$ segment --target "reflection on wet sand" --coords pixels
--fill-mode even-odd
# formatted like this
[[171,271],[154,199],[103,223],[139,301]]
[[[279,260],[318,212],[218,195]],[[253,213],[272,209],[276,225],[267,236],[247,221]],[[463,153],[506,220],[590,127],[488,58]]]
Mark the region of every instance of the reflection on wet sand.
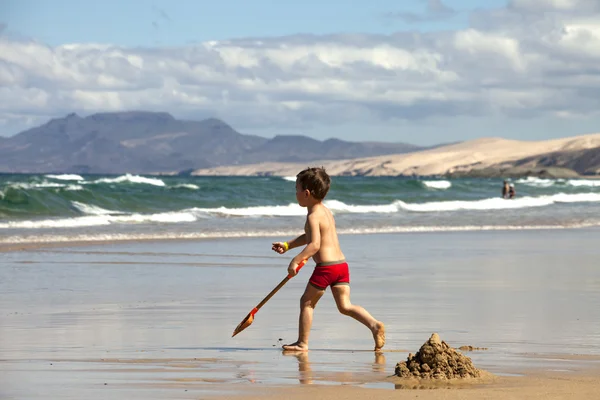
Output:
[[284,351],[281,353],[285,356],[292,356],[296,358],[298,362],[299,380],[300,384],[314,384],[312,370],[309,359],[308,352],[288,351]]
[[[301,384],[313,384],[315,379],[315,375],[311,366],[309,356],[309,352],[299,351],[284,351],[281,352],[285,356],[291,356],[296,358],[298,362],[299,382]],[[386,358],[383,352],[375,352],[374,360],[372,364],[372,372],[379,374],[385,374],[386,370]],[[332,377],[325,374],[319,374],[322,375],[318,379],[322,381],[328,380]]]

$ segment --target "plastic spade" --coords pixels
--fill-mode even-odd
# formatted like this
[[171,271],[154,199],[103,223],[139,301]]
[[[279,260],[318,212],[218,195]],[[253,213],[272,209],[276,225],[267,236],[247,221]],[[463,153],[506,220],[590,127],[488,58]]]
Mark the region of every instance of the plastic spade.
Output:
[[[293,277],[288,274],[260,303],[259,304],[250,311],[250,312],[235,329],[231,337],[237,336],[236,335],[241,332],[252,324],[254,320],[255,315],[264,304],[280,290],[287,282],[287,281]],[[299,272],[306,262],[306,260],[301,261],[295,271]]]

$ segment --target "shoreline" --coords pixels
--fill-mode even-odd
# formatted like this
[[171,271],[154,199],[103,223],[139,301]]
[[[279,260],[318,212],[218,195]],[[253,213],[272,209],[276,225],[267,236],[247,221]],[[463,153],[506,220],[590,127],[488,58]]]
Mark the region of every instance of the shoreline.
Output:
[[[0,253],[35,250],[46,248],[60,248],[94,246],[104,246],[114,244],[168,242],[218,241],[223,240],[238,240],[262,238],[277,237],[283,235],[294,235],[294,232],[265,232],[260,234],[244,236],[209,236],[195,235],[174,237],[170,236],[159,237],[155,236],[127,238],[102,238],[86,240],[71,240],[67,236],[62,240],[0,242]],[[380,235],[397,234],[401,235],[414,234],[459,233],[488,232],[520,232],[543,231],[582,230],[588,229],[595,230],[600,228],[599,224],[580,224],[571,226],[554,225],[538,226],[520,226],[516,227],[504,226],[473,226],[465,227],[461,226],[455,227],[410,227],[395,229],[372,231],[337,232],[340,236],[373,235]]]
[[[399,355],[386,368],[375,360],[371,371],[358,372],[356,368],[332,367],[324,368],[322,364],[308,362],[297,355],[289,355],[285,357],[298,358],[297,371],[294,375],[291,370],[287,378],[263,379],[245,374],[232,379],[222,376],[224,369],[233,372],[239,364],[253,364],[258,362],[251,359],[241,361],[225,356],[188,358],[172,357],[161,358],[155,355],[127,357],[109,356],[97,359],[46,358],[37,360],[3,358],[0,362],[0,369],[24,362],[45,380],[58,373],[69,371],[77,372],[78,379],[88,385],[93,383],[97,391],[109,391],[111,398],[123,398],[134,392],[139,394],[134,398],[154,398],[151,394],[160,391],[167,398],[189,398],[254,400],[269,398],[285,398],[293,400],[310,398],[314,400],[340,398],[351,400],[376,400],[419,398],[424,400],[445,399],[479,400],[483,398],[493,400],[538,398],[547,400],[570,399],[595,400],[600,389],[600,356],[580,354],[551,356],[573,364],[559,370],[549,369],[550,363],[545,366],[516,368],[497,372],[484,371],[483,378],[446,380],[409,380],[396,377],[389,366],[406,358],[404,353],[384,352],[390,358],[390,353]],[[548,360],[549,355],[537,353],[534,358],[540,361]]]
[[354,386],[341,384],[337,386],[325,385],[304,385],[295,387],[255,389],[246,394],[229,394],[222,396],[210,396],[211,399],[224,399],[255,400],[267,398],[284,398],[292,400],[310,398],[314,400],[337,398],[352,400],[381,400],[412,399],[417,398],[427,400],[440,399],[451,400],[455,399],[468,400],[487,399],[491,400],[522,399],[543,399],[548,400],[577,399],[588,400],[597,399],[597,394],[600,389],[600,381],[597,368],[593,370],[566,375],[557,373],[533,373],[524,377],[495,377],[491,383],[458,383],[454,386],[436,385],[432,387],[427,385],[417,385],[407,388],[401,387],[402,383],[397,383],[390,379],[390,388],[373,387],[373,385]]

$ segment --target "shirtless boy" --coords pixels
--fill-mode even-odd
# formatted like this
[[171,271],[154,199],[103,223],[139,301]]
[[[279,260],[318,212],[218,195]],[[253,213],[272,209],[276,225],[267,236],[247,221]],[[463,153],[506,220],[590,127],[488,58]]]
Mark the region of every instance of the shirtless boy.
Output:
[[322,202],[327,194],[330,187],[330,178],[323,168],[307,168],[299,173],[296,177],[296,198],[300,206],[307,208],[307,217],[304,229],[305,233],[288,242],[274,242],[272,248],[276,253],[282,254],[296,247],[305,246],[303,250],[291,260],[287,272],[292,276],[298,274],[296,270],[300,262],[311,257],[317,263],[300,301],[299,334],[298,339],[295,343],[284,345],[283,349],[287,351],[308,351],[309,335],[312,323],[314,307],[330,285],[338,310],[343,314],[352,317],[366,326],[372,333],[375,344],[374,351],[380,351],[385,343],[385,328],[383,323],[373,318],[371,314],[360,306],[351,304],[350,299],[350,282],[348,266],[340,247],[335,226],[334,218],[331,212]]

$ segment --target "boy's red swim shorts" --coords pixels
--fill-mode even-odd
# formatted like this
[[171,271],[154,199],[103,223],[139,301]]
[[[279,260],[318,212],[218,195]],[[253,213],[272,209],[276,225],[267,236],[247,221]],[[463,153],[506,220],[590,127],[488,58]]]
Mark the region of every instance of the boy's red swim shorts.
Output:
[[333,286],[341,284],[349,285],[350,279],[348,264],[344,261],[336,261],[332,262],[325,262],[317,264],[309,280],[311,284],[319,289],[325,290],[329,286]]

